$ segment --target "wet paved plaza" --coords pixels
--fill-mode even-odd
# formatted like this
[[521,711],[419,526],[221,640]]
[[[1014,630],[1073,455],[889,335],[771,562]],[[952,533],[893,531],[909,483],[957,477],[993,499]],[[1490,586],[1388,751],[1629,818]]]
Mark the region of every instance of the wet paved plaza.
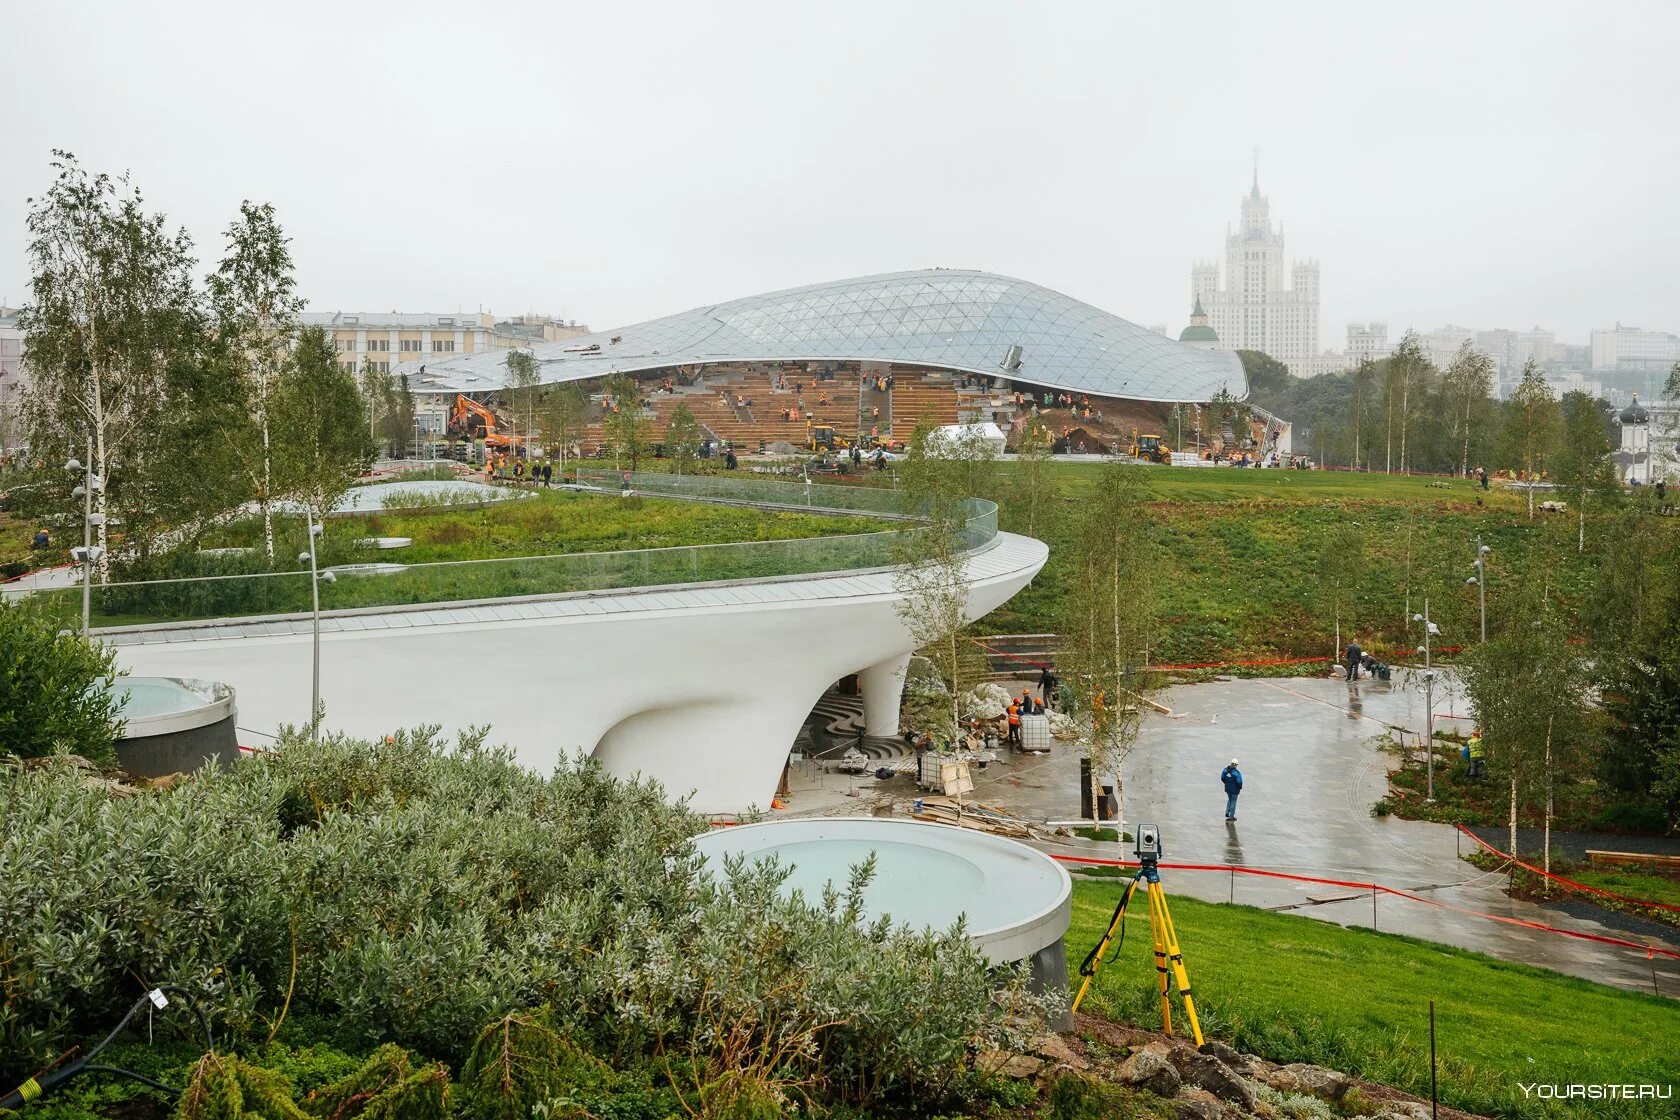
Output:
[[[1392,684],[1325,679],[1235,680],[1172,688],[1156,697],[1175,711],[1173,717],[1151,714],[1126,764],[1124,815],[1129,829],[1142,820],[1161,825],[1168,863],[1221,864],[1377,883],[1414,892],[1448,906],[1680,950],[1680,933],[1635,934],[1505,896],[1502,876],[1483,874],[1457,857],[1473,843],[1450,826],[1370,816],[1370,806],[1383,795],[1394,756],[1378,748],[1385,731],[1398,726],[1415,743],[1424,721],[1424,696],[1397,672]],[[1375,926],[1609,983],[1680,998],[1680,961],[1509,924],[1382,894],[1375,909]],[[1370,926],[1374,918],[1371,891],[1236,874],[1167,870],[1168,890],[1204,899],[1278,908],[1350,926]],[[989,766],[974,794],[981,801],[1002,803],[1022,816],[1061,820],[1077,816],[1077,752],[1060,744],[1051,755]],[[1219,771],[1235,756],[1246,779],[1235,822],[1226,822]],[[1446,718],[1463,704],[1437,687],[1437,730],[1466,724]],[[1076,841],[1055,850],[1114,858],[1120,845]]]

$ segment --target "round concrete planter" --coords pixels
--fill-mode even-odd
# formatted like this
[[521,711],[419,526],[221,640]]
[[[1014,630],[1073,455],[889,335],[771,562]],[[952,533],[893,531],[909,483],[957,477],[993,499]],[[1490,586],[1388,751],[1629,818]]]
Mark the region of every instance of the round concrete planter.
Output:
[[123,736],[113,745],[121,767],[132,776],[156,777],[179,772],[191,772],[212,759],[220,765],[230,765],[237,757],[235,690],[222,683],[195,679],[159,677],[127,677],[117,685],[127,693],[121,713],[125,721]]

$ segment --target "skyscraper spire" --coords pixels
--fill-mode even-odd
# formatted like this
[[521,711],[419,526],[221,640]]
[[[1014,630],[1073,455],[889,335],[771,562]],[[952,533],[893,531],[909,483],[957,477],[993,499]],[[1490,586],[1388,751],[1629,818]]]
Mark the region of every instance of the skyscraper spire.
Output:
[[1253,175],[1250,198],[1257,199],[1261,198],[1258,185],[1258,166],[1259,148],[1257,145],[1252,148],[1253,171]]

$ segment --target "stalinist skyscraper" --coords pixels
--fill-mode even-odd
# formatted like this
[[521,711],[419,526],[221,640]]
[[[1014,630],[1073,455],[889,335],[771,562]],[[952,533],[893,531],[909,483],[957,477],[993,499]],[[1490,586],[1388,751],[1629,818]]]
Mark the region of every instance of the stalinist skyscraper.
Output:
[[1319,264],[1315,261],[1294,261],[1289,268],[1289,286],[1285,286],[1284,230],[1272,227],[1268,199],[1259,192],[1257,151],[1251,192],[1242,200],[1240,228],[1227,234],[1223,288],[1218,264],[1210,261],[1196,263],[1192,270],[1192,300],[1199,300],[1223,350],[1257,350],[1285,363],[1296,376],[1311,377],[1334,365],[1322,356],[1319,343]]

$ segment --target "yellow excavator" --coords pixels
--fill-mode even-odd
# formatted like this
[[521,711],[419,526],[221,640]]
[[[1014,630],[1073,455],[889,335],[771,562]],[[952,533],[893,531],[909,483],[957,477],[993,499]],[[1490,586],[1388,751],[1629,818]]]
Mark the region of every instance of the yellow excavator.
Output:
[[1139,434],[1138,429],[1133,429],[1130,453],[1133,457],[1160,464],[1171,464],[1172,449],[1164,442],[1159,434]]
[[846,438],[838,434],[833,426],[807,420],[807,449],[812,452],[825,451],[839,451],[848,449],[851,445]]

